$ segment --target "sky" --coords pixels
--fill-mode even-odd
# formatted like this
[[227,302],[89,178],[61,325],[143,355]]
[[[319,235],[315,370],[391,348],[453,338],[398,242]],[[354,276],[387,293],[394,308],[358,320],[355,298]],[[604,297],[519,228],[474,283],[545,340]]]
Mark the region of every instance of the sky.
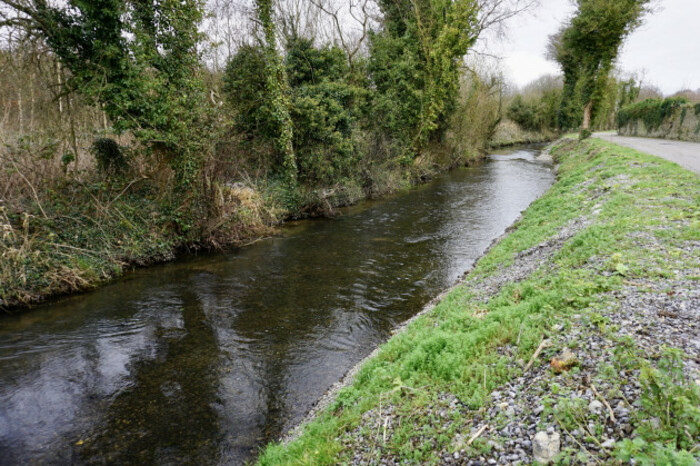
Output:
[[[700,17],[700,0],[657,0],[657,11],[645,17],[644,24],[629,36],[618,58],[618,65],[624,72],[634,72],[643,77],[643,83],[657,86],[666,95],[685,88],[700,89],[700,28],[697,24]],[[531,12],[511,20],[508,29],[508,38],[499,43],[490,42],[488,47],[491,52],[503,59],[502,65],[508,80],[521,87],[545,73],[560,74],[556,63],[548,61],[545,57],[548,36],[556,32],[560,26],[573,13],[574,8],[569,0],[541,0],[540,6]]]

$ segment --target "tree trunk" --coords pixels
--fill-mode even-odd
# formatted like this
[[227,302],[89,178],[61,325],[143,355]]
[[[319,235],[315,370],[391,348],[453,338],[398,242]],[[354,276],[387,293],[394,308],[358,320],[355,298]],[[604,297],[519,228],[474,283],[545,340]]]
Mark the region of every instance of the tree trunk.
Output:
[[583,117],[582,130],[589,130],[590,132],[592,109],[593,103],[592,101],[588,101],[584,107]]
[[58,98],[59,116],[59,120],[63,114],[63,105],[62,94],[63,90],[62,81],[62,73],[61,66],[59,60],[56,63],[56,72],[59,96]]

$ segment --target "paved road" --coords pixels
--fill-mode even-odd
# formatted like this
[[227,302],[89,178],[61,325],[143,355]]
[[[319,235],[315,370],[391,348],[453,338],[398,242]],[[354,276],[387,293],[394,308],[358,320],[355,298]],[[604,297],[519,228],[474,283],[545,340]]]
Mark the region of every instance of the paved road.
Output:
[[632,148],[636,150],[661,157],[676,163],[687,169],[700,175],[700,143],[670,140],[647,138],[620,136],[613,133],[595,133],[594,136],[614,143]]

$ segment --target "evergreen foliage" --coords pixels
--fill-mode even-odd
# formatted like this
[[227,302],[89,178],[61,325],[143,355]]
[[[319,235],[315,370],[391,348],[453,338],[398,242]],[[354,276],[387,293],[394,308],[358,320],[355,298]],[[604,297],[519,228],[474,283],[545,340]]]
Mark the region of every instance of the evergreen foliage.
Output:
[[552,37],[550,44],[550,53],[559,63],[564,74],[564,90],[559,119],[560,129],[571,129],[579,124],[579,109],[583,109],[582,119],[584,129],[589,129],[604,97],[613,65],[624,39],[640,24],[642,15],[647,12],[650,0],[577,0],[577,10],[570,22],[556,35]]
[[193,128],[202,126],[206,115],[202,82],[197,73],[200,66],[200,57],[197,48],[201,38],[198,28],[203,16],[203,0],[192,0],[156,2],[148,1],[100,0],[94,1],[72,0],[66,5],[53,6],[44,0],[32,0],[29,6],[20,10],[31,18],[33,26],[38,30],[58,57],[71,71],[71,85],[82,94],[101,102],[117,132],[130,131],[148,148],[166,156],[175,172],[180,185],[190,185],[197,175],[204,143]]
[[658,129],[665,120],[673,115],[679,108],[688,103],[687,99],[683,97],[674,97],[676,98],[658,99],[659,98],[649,99],[624,107],[618,112],[617,121],[619,128],[623,127],[635,120],[639,120],[643,122],[646,128],[650,130]]
[[123,174],[128,169],[128,162],[121,147],[114,139],[108,138],[98,138],[93,143],[91,147],[91,151],[96,160],[98,171],[104,176],[110,177],[110,176]]
[[406,161],[417,155],[432,140],[440,140],[449,124],[459,90],[459,61],[476,39],[477,3],[473,0],[462,0],[454,1],[438,0],[402,1],[380,0],[379,5],[384,17],[384,29],[371,35],[369,71],[377,92],[375,110],[380,128],[391,136],[396,150]]

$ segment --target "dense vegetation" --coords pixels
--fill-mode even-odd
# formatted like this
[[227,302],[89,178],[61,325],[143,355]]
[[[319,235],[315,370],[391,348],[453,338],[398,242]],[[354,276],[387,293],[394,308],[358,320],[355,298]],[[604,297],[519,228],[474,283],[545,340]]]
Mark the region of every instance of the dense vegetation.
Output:
[[[524,130],[547,134],[553,134],[560,130],[565,130],[569,126],[563,126],[562,119],[563,115],[570,119],[572,127],[579,125],[583,118],[583,109],[579,107],[572,107],[563,101],[565,92],[563,79],[552,76],[543,76],[523,87],[509,100],[506,111],[506,117],[517,124]],[[595,111],[591,124],[591,128],[604,130],[611,129],[615,127],[619,109],[639,99],[642,88],[641,84],[635,76],[622,77],[617,73],[612,73],[606,79],[596,103]],[[562,112],[562,106],[566,107],[566,112]]]
[[[502,81],[465,64],[464,57],[480,35],[530,4],[523,0],[422,0],[417,2],[315,1],[298,8],[270,0],[257,0],[239,16],[197,0],[179,2],[81,1],[53,4],[38,0],[1,0],[0,9],[2,79],[10,84],[0,90],[0,104],[4,110],[0,130],[2,253],[0,306],[33,302],[48,294],[82,288],[118,274],[127,265],[172,257],[178,248],[237,244],[268,229],[286,218],[332,211],[333,207],[405,187],[447,168],[478,158],[502,117]],[[227,48],[213,42],[221,26],[228,23]],[[231,41],[236,23],[249,25],[237,43]]]
[[643,121],[647,129],[656,129],[668,118],[673,115],[675,111],[685,104],[689,103],[687,99],[683,97],[675,97],[664,99],[647,99],[621,108],[618,114],[617,119],[618,127],[626,126],[630,121],[637,120]]

